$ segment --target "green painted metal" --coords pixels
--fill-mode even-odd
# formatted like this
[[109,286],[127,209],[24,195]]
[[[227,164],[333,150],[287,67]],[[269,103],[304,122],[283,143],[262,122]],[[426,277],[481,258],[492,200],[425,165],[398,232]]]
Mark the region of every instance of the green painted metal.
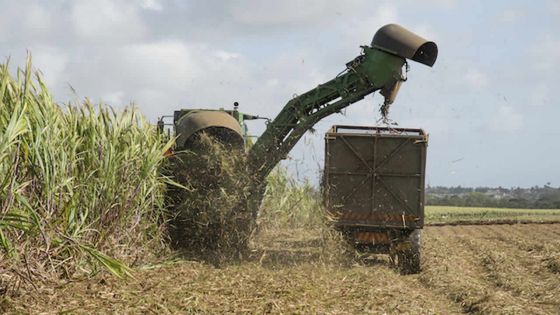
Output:
[[266,130],[259,138],[249,153],[249,171],[258,181],[262,181],[279,162],[286,157],[289,152],[302,136],[320,120],[332,114],[339,112],[346,107],[362,99],[373,92],[382,88],[395,85],[395,82],[403,80],[402,71],[405,59],[375,48],[363,46],[363,53],[352,61],[347,64],[347,72],[318,87],[290,100],[274,120],[269,123]]
[[[248,133],[248,129],[245,120],[264,119],[266,118],[241,112],[237,109],[238,103],[236,102],[233,110],[215,109],[183,109],[175,111],[173,117],[173,123],[174,133],[178,138],[176,142],[177,148],[175,149],[181,150],[188,149],[188,139],[199,132],[206,131],[211,131],[217,129],[226,129],[232,136],[232,141],[239,142],[237,138],[241,139],[241,144],[248,142],[250,137]],[[163,127],[163,121],[160,119],[159,125]]]

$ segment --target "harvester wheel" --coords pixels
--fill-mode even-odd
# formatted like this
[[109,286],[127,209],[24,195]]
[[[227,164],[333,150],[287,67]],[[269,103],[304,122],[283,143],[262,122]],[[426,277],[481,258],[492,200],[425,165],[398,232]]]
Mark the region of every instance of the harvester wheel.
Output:
[[395,252],[395,257],[399,273],[403,275],[414,274],[419,273],[421,269],[420,262],[420,230],[414,230],[408,237],[408,238],[396,245]]

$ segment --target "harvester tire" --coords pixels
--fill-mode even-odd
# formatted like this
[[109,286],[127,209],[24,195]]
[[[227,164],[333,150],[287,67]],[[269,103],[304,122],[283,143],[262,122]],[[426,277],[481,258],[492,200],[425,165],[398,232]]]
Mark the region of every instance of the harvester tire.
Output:
[[412,274],[416,274],[421,271],[420,250],[420,230],[415,230],[409,235],[407,239],[402,242],[398,247],[400,247],[396,252],[397,268],[400,274],[405,275]]

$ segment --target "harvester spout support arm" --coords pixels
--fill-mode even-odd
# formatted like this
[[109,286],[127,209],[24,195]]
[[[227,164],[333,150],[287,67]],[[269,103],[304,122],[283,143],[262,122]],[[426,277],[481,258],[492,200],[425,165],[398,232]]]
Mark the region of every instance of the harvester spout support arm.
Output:
[[363,53],[348,64],[345,73],[309,91],[290,100],[274,120],[269,123],[266,130],[249,152],[249,162],[250,174],[256,176],[256,181],[262,181],[281,160],[285,158],[302,136],[320,120],[345,108],[377,90],[397,86],[396,82],[403,80],[402,71],[405,59],[374,48],[363,46]]
[[289,101],[274,120],[269,122],[265,131],[251,149],[248,158],[248,170],[251,175],[249,186],[250,197],[247,206],[250,210],[256,216],[266,186],[265,179],[272,170],[291,150],[305,133],[313,127],[320,120],[362,99],[375,91],[380,90],[385,100],[382,106],[381,111],[385,118],[389,105],[394,101],[401,84],[405,80],[402,71],[407,59],[431,66],[436,62],[438,52],[437,45],[433,42],[426,40],[396,24],[390,24],[383,27],[376,32],[370,46],[362,46],[363,53],[347,64],[345,72],[333,79]]

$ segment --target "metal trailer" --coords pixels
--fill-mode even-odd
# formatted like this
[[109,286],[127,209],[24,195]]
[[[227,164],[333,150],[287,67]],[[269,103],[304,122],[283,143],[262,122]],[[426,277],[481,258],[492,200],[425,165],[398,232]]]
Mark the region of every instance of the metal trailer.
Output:
[[349,126],[335,125],[325,134],[325,162],[323,180],[324,201],[328,212],[334,219],[334,224],[358,249],[369,252],[390,254],[401,273],[406,274],[420,272],[420,231],[424,224],[424,196],[426,153],[428,138],[426,133],[419,129]]

